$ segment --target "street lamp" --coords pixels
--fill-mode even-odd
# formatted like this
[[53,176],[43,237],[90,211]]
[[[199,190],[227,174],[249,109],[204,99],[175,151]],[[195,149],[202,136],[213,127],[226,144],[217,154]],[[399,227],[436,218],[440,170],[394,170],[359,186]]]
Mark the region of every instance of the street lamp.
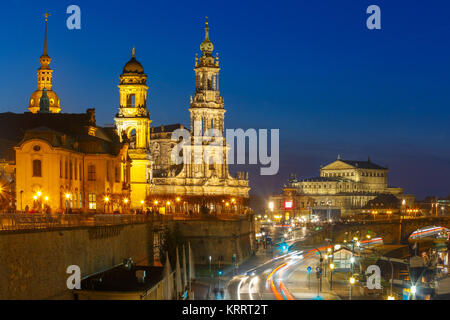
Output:
[[66,213],[68,213],[69,205],[70,194],[68,193],[65,194],[66,202],[65,200],[66,204]]
[[332,290],[333,282],[333,271],[335,267],[334,263],[330,263],[329,268],[330,266],[330,290]]
[[417,289],[418,288],[414,285],[412,285],[410,289],[410,291],[412,295],[412,300],[415,300]]
[[104,211],[106,214],[107,209],[106,211],[106,208],[110,200],[108,196],[107,195],[104,199],[105,204],[104,205]]
[[353,255],[350,259],[351,265],[351,270],[353,273],[354,268],[355,258]]
[[354,283],[355,285],[356,280],[353,276],[352,277],[351,276],[349,280],[350,286],[350,295],[349,297],[351,301],[352,299],[352,290]]
[[209,256],[209,268],[211,278],[212,276],[212,269],[211,268],[212,258],[213,257]]

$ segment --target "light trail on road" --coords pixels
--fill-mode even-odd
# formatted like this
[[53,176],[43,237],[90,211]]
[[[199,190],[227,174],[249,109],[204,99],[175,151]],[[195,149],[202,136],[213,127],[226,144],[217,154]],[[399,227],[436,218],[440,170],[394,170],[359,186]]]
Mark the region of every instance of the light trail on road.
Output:
[[[312,249],[303,255],[298,257],[298,260],[283,264],[274,269],[267,277],[266,283],[270,281],[270,287],[277,300],[295,300],[293,296],[289,292],[283,282],[282,277],[285,271],[303,261],[312,257],[316,252],[321,252],[326,251],[332,246],[326,246],[318,248]],[[280,287],[281,293],[277,288],[273,280],[274,275],[278,273],[278,286]]]
[[242,279],[239,284],[238,287],[237,292],[238,300],[241,300],[241,297],[240,292],[242,284],[248,279],[248,276],[247,276],[243,278]]
[[259,278],[260,277],[256,276],[250,281],[249,288],[249,292],[250,300],[255,300],[253,299],[252,290],[252,286],[255,281],[255,284],[257,284],[259,280]]

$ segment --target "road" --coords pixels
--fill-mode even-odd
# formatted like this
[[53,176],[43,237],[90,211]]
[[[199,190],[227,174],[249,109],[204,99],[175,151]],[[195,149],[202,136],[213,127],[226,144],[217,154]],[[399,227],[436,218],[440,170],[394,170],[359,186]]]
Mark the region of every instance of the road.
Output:
[[[287,241],[290,245],[290,251],[275,258],[267,257],[265,262],[242,272],[230,280],[226,286],[225,295],[225,299],[230,300],[309,300],[313,299],[328,300],[341,300],[350,298],[350,287],[346,274],[333,273],[333,284],[331,289],[330,282],[330,274],[328,269],[327,278],[324,271],[322,277],[321,286],[319,280],[316,276],[316,268],[320,263],[320,255],[317,251],[326,252],[328,246],[324,245],[318,248],[310,248],[302,247],[299,243],[304,237],[307,232],[303,229],[301,233],[293,240]],[[352,299],[360,299],[365,298],[361,295],[359,287],[352,287]],[[311,272],[308,276],[307,268],[311,266]]]

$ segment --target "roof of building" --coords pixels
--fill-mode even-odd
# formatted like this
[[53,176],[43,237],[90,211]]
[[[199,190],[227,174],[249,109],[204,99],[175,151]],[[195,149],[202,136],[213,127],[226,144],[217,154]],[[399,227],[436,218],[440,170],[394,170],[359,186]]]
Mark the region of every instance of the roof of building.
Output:
[[[124,265],[120,265],[104,272],[99,273],[82,280],[81,285],[81,290],[109,291],[122,292],[145,291],[150,289],[163,279],[163,267],[143,266],[136,266],[134,265],[128,269]],[[138,275],[141,274],[145,273],[144,281],[138,281]]]
[[15,153],[13,148],[16,142],[5,139],[0,138],[0,161],[6,161],[10,162],[11,161],[15,161]]
[[125,65],[123,69],[123,74],[132,73],[144,74],[144,69],[140,62],[136,60],[135,55],[135,48],[133,48],[132,53],[132,57]]
[[[297,181],[297,182],[331,182],[346,181],[350,181],[350,180],[340,177],[311,177],[309,178],[305,178]],[[292,182],[296,182],[296,181],[292,181]]]
[[[45,140],[55,147],[61,147],[85,153],[104,153],[116,155],[122,147],[120,140],[114,128],[104,128],[96,126],[95,115],[95,110],[89,108],[86,113],[78,114],[56,113],[43,113],[35,114],[28,112],[20,114],[14,113],[0,113],[0,139],[9,142],[8,147],[2,148],[10,151],[4,151],[0,150],[0,154],[7,154],[12,151],[12,147],[30,139],[40,139]],[[95,136],[88,135],[88,128],[96,128]]]
[[155,133],[159,133],[166,132],[164,133],[171,132],[172,132],[178,129],[186,129],[184,125],[180,124],[170,124],[168,125],[163,125],[156,127],[151,127],[151,134]]
[[370,161],[371,160],[365,161],[347,160],[343,160],[341,159],[339,160],[354,167],[364,169],[381,169],[383,170],[387,169],[387,168],[380,166]]

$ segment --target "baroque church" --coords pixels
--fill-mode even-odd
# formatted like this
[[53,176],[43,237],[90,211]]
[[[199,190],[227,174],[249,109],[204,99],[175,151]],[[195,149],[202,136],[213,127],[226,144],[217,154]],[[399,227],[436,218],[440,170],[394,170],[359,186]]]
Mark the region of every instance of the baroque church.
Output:
[[[229,146],[223,137],[225,130],[225,115],[224,100],[219,91],[219,56],[213,54],[214,47],[209,38],[209,26],[206,20],[204,41],[200,44],[201,56],[195,58],[195,94],[190,99],[190,129],[180,124],[151,127],[150,113],[147,104],[147,76],[133,49],[131,58],[125,65],[120,75],[118,112],[114,119],[116,127],[101,127],[96,124],[95,109],[88,109],[85,114],[65,114],[59,98],[53,88],[53,71],[50,67],[51,59],[47,52],[47,15],[45,15],[44,51],[39,60],[40,66],[37,72],[37,89],[30,97],[28,111],[22,114],[0,113],[0,179],[8,177],[12,197],[11,206],[20,211],[33,210],[38,211],[127,213],[133,210],[151,209],[161,213],[247,213],[249,193],[248,173],[238,172],[234,178],[230,173],[227,159]],[[179,153],[176,148],[179,141],[172,138],[172,134],[178,130],[188,132],[190,136]],[[214,148],[207,145],[204,138],[213,129],[219,132],[223,138],[215,138]],[[202,159],[206,149],[215,156],[209,161],[198,162],[195,158],[200,154]],[[173,154],[178,154],[183,161],[176,161]]]

